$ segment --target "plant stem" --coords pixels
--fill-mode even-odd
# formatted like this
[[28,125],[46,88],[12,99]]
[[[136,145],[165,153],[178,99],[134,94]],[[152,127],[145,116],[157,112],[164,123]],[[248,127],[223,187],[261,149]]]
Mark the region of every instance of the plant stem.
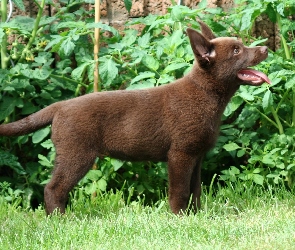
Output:
[[37,16],[35,22],[34,27],[32,32],[31,37],[28,43],[24,49],[18,62],[18,63],[22,62],[26,55],[32,45],[34,41],[39,27],[40,19],[41,19],[45,4],[45,0],[42,0],[40,6],[38,5],[39,8]]
[[277,114],[277,113],[273,107],[271,107],[271,111],[276,122],[278,130],[279,130],[279,134],[283,134],[284,132],[282,124]]
[[[8,56],[7,58],[7,36],[5,32],[2,38],[1,49],[1,68],[6,70],[9,58]],[[7,16],[7,2],[6,0],[2,0],[1,3],[1,21],[2,23],[6,22]]]
[[[98,58],[100,39],[99,34],[100,30],[99,28],[95,28],[94,43],[94,58],[95,62],[94,75],[94,83],[93,88],[95,93],[96,92],[101,91],[101,85],[99,79],[99,65]],[[100,0],[95,0],[95,23],[98,23],[100,20]]]
[[52,77],[64,80],[77,84],[81,84],[83,83],[74,80],[70,78],[63,76],[52,74],[51,75]]
[[277,106],[275,111],[278,112],[279,109],[281,105],[285,99],[288,95],[290,90],[292,89],[290,88],[288,89],[287,89],[283,96],[280,100],[280,101]]
[[[121,65],[123,65],[123,62],[117,58],[113,55],[112,56],[113,60]],[[123,67],[127,69],[136,76],[138,75],[133,69],[127,66],[125,66]]]
[[292,118],[292,126],[294,126],[295,124],[295,93],[293,90],[293,98],[292,103],[293,107]]
[[[279,129],[278,125],[266,115],[259,110],[258,108],[254,107],[256,111],[268,121],[277,128]],[[247,104],[251,105],[251,103],[246,100],[244,100]]]
[[286,40],[281,32],[282,25],[281,21],[281,17],[279,13],[276,13],[278,28],[279,28],[281,40],[283,45],[286,58],[287,59],[291,59],[290,49],[288,47]]
[[256,110],[259,114],[260,112],[260,116],[261,115],[272,124],[277,128],[279,129],[278,125],[272,120],[267,116],[261,112],[256,108]]
[[[290,49],[289,48],[287,44],[286,40],[283,35],[284,34],[280,33],[280,35],[281,39],[285,54],[287,60],[292,58]],[[292,126],[294,126],[295,122],[295,93],[293,89],[293,94],[292,103],[293,107],[292,118]],[[282,25],[281,21],[281,17],[279,13],[276,14],[277,19],[278,27],[280,31],[281,31]]]

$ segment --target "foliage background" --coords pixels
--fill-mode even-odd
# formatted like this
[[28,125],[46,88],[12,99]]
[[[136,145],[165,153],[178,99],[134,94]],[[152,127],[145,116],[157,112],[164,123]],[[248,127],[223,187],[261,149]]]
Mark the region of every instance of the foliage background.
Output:
[[[225,110],[219,139],[215,148],[208,153],[203,165],[203,180],[205,185],[210,185],[212,178],[219,182],[226,181],[234,182],[238,181],[253,182],[260,185],[284,183],[290,188],[294,187],[294,153],[295,96],[294,33],[295,25],[292,21],[295,7],[291,1],[246,1],[236,1],[237,7],[226,13],[219,8],[209,9],[203,0],[196,9],[190,9],[184,6],[174,6],[170,8],[168,14],[161,16],[150,15],[127,23],[124,31],[120,32],[103,23],[94,23],[93,12],[81,8],[72,12],[71,7],[78,1],[70,1],[66,7],[61,8],[54,17],[42,16],[45,1],[41,0],[39,7],[39,12],[36,18],[18,16],[7,22],[2,22],[0,28],[1,57],[0,92],[0,121],[9,122],[20,119],[54,102],[82,95],[93,91],[93,73],[95,62],[93,58],[93,29],[98,26],[101,30],[101,47],[99,55],[99,72],[103,91],[122,89],[137,89],[157,86],[168,83],[182,76],[191,69],[194,58],[187,38],[184,31],[188,26],[199,29],[196,17],[206,22],[218,36],[238,36],[247,44],[251,46],[262,44],[266,39],[251,36],[251,29],[256,18],[262,14],[267,14],[272,22],[276,23],[280,28],[282,47],[276,51],[269,51],[269,58],[256,67],[266,73],[272,81],[271,85],[264,85],[258,88],[242,86]],[[15,201],[25,207],[37,207],[43,200],[43,187],[49,180],[54,162],[55,152],[50,137],[50,128],[48,127],[31,134],[14,138],[0,138],[0,193],[8,202]],[[145,162],[133,163],[107,158],[97,160],[92,169],[79,183],[70,196],[77,199],[87,196],[94,197],[108,190],[122,190],[127,200],[140,199],[148,203],[153,202],[166,195],[167,171],[164,163]],[[143,30],[139,31],[133,29],[134,24],[144,24]],[[12,43],[8,43],[8,37],[16,37]],[[217,172],[218,178],[214,177]]]

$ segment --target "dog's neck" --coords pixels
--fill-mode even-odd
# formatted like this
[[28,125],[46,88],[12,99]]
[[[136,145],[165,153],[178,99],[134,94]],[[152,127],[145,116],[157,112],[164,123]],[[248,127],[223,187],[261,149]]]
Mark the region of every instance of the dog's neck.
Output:
[[220,80],[213,77],[215,75],[209,72],[209,70],[205,70],[201,68],[195,63],[192,70],[191,71],[187,76],[194,85],[199,89],[200,89],[206,93],[206,94],[215,96],[223,102],[228,103],[231,98],[239,88],[239,84],[235,81],[229,79],[228,81],[224,80]]

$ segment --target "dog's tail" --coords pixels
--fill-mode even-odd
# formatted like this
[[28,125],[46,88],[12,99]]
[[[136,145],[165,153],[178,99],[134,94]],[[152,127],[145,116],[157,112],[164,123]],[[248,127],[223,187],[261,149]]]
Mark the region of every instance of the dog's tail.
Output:
[[11,123],[5,124],[0,125],[0,135],[3,136],[15,136],[24,135],[33,132],[46,126],[52,123],[53,118],[60,106],[59,102],[51,105],[35,113],[34,113],[27,117],[17,121]]

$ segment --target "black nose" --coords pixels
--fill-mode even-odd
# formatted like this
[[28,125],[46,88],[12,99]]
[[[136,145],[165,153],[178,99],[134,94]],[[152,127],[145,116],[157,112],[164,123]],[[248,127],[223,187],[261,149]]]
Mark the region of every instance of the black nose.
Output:
[[268,51],[268,47],[266,46],[262,46],[260,47],[260,51],[262,54],[266,54]]

